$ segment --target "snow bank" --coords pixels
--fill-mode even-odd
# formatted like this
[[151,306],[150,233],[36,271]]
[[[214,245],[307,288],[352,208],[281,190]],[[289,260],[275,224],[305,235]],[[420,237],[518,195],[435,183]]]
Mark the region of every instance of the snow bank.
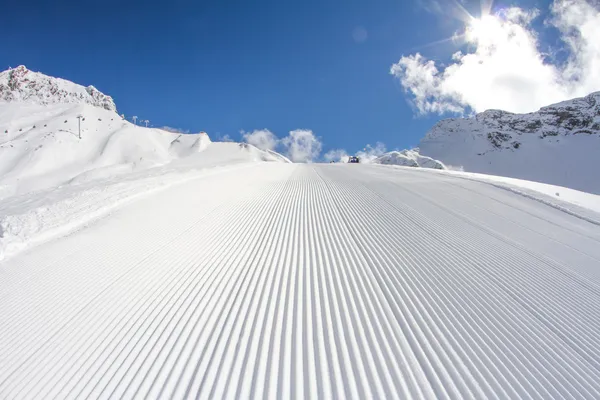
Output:
[[372,161],[373,164],[394,165],[412,167],[417,167],[437,169],[446,169],[443,163],[426,156],[422,156],[417,150],[413,149],[414,150],[391,151],[381,156]]
[[[438,170],[434,171],[430,170],[420,170],[424,173],[435,173],[449,175],[464,179],[472,180],[488,184],[534,200],[599,226],[600,224],[600,195],[597,195],[559,186],[537,182],[499,176],[450,170]],[[414,171],[419,171],[419,169],[414,169]]]
[[14,255],[34,244],[70,233],[104,216],[113,210],[131,201],[179,184],[220,172],[251,167],[263,162],[284,162],[277,154],[264,152],[252,146],[235,143],[212,143],[201,153],[177,160],[163,166],[126,174],[105,173],[103,178],[83,179],[79,182],[29,193],[0,200],[0,259]]
[[[491,184],[494,186],[528,197],[553,207],[600,225],[600,195],[593,194],[564,187],[537,182],[499,176],[453,171],[446,171],[452,174],[463,178],[470,179]],[[578,210],[585,209],[598,213],[598,216],[593,218],[584,217]]]

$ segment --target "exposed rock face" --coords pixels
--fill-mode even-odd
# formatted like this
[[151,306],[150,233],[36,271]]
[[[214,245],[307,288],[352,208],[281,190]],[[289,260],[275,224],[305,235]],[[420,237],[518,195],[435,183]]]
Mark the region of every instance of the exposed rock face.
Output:
[[463,167],[465,171],[478,172],[532,180],[564,186],[600,194],[600,178],[591,176],[596,169],[600,152],[600,91],[584,97],[567,101],[541,108],[539,111],[527,114],[515,114],[499,110],[489,110],[469,118],[458,118],[442,120],[434,126],[420,142],[421,153],[442,161],[447,165]]
[[24,66],[20,66],[0,73],[0,101],[11,102],[21,101],[42,104],[73,103],[84,103],[112,111],[116,111],[116,106],[112,98],[102,93],[92,86],[85,87],[63,79],[48,76],[41,73],[30,71]]

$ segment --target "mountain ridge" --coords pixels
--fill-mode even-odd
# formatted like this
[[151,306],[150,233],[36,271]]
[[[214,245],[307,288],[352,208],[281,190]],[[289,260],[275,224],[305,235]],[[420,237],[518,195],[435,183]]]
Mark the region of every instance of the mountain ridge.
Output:
[[67,103],[84,103],[111,111],[118,112],[113,98],[101,92],[92,85],[86,87],[64,79],[50,76],[37,72],[32,71],[23,65],[1,72],[0,73],[0,101],[9,102],[30,102],[43,105]]
[[468,118],[452,118],[443,120],[434,125],[420,142],[421,154],[437,159],[448,165],[467,171],[524,179],[563,186],[594,193],[600,193],[600,180],[593,176],[596,165],[597,154],[600,149],[600,92],[594,92],[587,96],[573,99],[546,106],[535,112],[524,114],[517,114],[499,110],[488,110]]

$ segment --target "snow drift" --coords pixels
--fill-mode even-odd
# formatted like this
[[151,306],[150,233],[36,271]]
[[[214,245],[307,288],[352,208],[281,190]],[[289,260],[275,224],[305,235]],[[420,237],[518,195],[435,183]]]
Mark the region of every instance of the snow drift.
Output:
[[489,110],[469,118],[448,119],[441,121],[432,128],[420,142],[421,153],[442,161],[447,165],[461,167],[466,171],[517,178],[563,186],[600,195],[600,179],[598,179],[598,156],[600,149],[600,91],[584,97],[545,107],[536,112],[527,114],[515,114],[498,110]]
[[426,156],[422,156],[416,148],[411,150],[393,151],[385,154],[372,161],[371,163],[387,165],[395,165],[411,167],[416,167],[436,169],[442,170],[446,168],[443,163],[439,161]]

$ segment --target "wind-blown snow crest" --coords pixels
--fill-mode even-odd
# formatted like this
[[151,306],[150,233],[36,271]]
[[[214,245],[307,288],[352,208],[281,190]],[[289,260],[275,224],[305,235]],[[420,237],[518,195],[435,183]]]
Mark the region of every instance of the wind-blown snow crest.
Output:
[[421,155],[417,149],[407,150],[406,149],[401,151],[394,151],[386,153],[371,162],[375,164],[392,165],[438,169],[442,170],[446,169],[445,165],[439,161],[429,157]]
[[64,104],[42,105],[25,103],[0,104],[0,165],[0,198],[46,188],[75,183],[155,167],[203,151],[211,142],[207,134],[184,135],[168,132],[157,129],[143,128],[125,121],[114,112],[85,104]]
[[585,97],[563,102],[543,108],[536,112],[527,114],[515,114],[498,110],[489,110],[469,118],[448,119],[441,121],[432,128],[420,142],[421,153],[439,160],[447,165],[461,167],[466,171],[523,179],[567,187],[596,194],[600,194],[600,180],[597,172],[600,147],[600,91]]

